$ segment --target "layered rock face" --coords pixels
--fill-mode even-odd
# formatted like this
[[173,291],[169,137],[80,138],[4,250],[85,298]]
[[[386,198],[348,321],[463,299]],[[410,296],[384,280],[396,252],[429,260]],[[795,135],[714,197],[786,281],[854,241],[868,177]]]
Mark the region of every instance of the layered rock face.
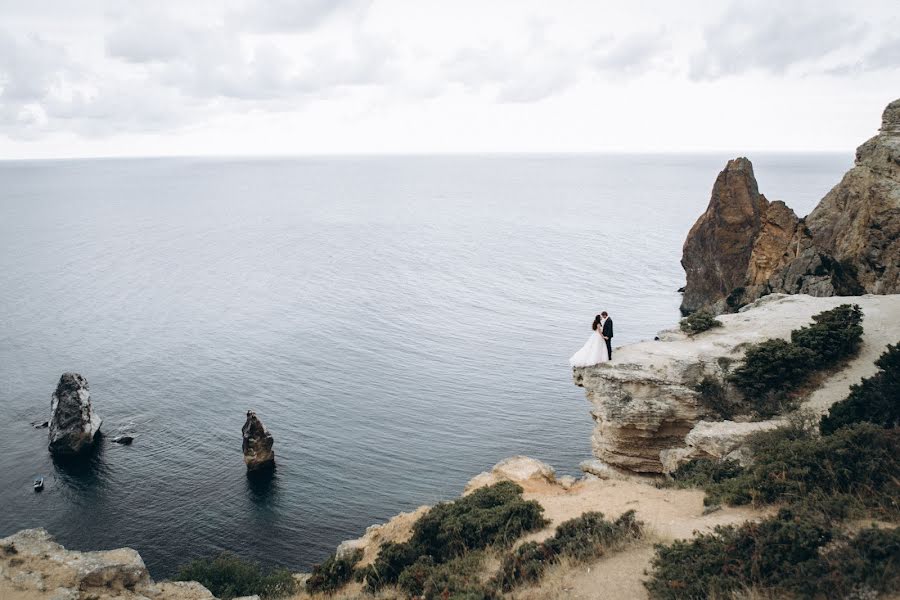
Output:
[[801,220],[782,201],[770,202],[759,192],[750,161],[745,158],[731,160],[716,180],[708,207],[692,228],[684,244],[682,262],[687,278],[681,310],[685,314],[704,309],[717,313],[730,312],[769,293],[807,294],[816,296],[855,295],[866,293],[887,294],[900,292],[900,103],[899,99],[885,109],[880,133],[858,148],[856,164],[826,196],[807,218]]
[[93,411],[88,381],[78,373],[63,373],[51,400],[51,419],[49,425],[49,439],[48,450],[55,455],[76,455],[91,448],[102,423],[100,417]]
[[256,471],[274,467],[274,461],[275,457],[273,448],[274,440],[254,411],[248,411],[246,421],[242,429],[243,441],[242,446],[245,463],[249,471]]
[[116,598],[127,600],[213,600],[213,595],[197,582],[175,582],[153,583],[142,559],[135,550],[128,548],[96,552],[83,552],[68,550],[54,541],[47,531],[42,529],[29,529],[0,540],[0,598],[14,600],[18,598],[27,599],[77,600],[81,598]]

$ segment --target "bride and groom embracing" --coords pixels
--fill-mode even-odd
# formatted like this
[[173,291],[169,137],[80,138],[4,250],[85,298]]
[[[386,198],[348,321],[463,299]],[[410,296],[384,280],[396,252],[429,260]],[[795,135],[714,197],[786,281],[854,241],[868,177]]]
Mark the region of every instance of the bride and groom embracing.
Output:
[[592,325],[593,333],[583,347],[569,359],[570,365],[574,367],[583,367],[595,365],[602,362],[606,362],[611,360],[612,351],[611,340],[613,336],[613,321],[605,310],[595,317]]

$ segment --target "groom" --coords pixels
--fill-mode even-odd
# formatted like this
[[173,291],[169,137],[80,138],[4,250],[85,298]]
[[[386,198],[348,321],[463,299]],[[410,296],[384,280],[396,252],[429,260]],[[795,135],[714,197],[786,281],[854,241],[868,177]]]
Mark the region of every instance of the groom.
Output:
[[612,360],[612,352],[611,339],[613,336],[613,321],[605,310],[595,317],[594,325],[594,329],[598,330],[604,339],[608,352],[609,359]]

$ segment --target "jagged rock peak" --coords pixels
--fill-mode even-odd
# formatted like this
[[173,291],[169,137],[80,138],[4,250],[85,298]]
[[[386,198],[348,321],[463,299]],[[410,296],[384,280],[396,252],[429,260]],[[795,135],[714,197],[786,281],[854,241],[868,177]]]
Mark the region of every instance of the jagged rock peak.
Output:
[[856,164],[805,219],[800,219],[782,202],[768,202],[759,191],[750,162],[742,157],[730,161],[716,179],[708,207],[693,226],[684,244],[682,263],[687,277],[681,309],[684,315],[704,308],[716,313],[731,312],[769,293],[806,294],[818,296],[900,293],[900,99],[885,108],[880,133],[857,148]]
[[242,429],[243,440],[242,447],[246,466],[248,470],[254,471],[274,467],[274,461],[275,457],[273,448],[274,440],[254,411],[248,409],[246,421]]
[[51,417],[49,425],[48,448],[51,453],[58,455],[73,455],[81,453],[91,448],[102,423],[102,419],[93,411],[88,381],[79,373],[67,372],[61,376],[51,400]]

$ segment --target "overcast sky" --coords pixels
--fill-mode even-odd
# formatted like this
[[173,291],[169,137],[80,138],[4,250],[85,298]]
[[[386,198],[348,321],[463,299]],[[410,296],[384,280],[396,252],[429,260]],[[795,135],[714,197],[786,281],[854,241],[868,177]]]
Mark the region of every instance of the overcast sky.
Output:
[[900,95],[900,0],[655,1],[495,0],[176,0],[133,1],[107,0],[0,0],[0,158],[224,154],[240,155],[415,152],[501,152],[837,150],[849,152],[877,131],[883,106]]

